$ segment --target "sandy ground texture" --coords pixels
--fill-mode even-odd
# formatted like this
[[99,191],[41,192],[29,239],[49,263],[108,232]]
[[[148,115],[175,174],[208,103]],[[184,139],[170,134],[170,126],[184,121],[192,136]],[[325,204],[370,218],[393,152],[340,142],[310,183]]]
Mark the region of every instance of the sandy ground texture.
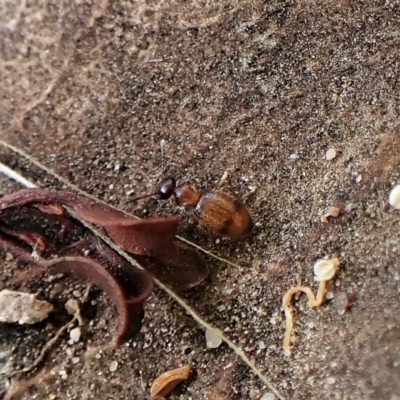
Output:
[[[201,286],[179,294],[206,321],[222,331],[260,369],[261,378],[225,342],[217,349],[207,349],[204,328],[158,287],[146,303],[146,315],[141,333],[117,350],[110,345],[116,326],[117,312],[102,291],[93,287],[81,309],[84,323],[80,340],[72,344],[64,333],[36,370],[0,381],[0,395],[7,399],[113,399],[149,399],[149,384],[163,371],[189,363],[194,368],[189,381],[177,388],[170,399],[216,400],[273,398],[265,380],[270,381],[281,399],[400,399],[400,269],[399,212],[388,206],[389,190],[400,181],[400,2],[396,0],[342,1],[279,0],[264,1],[185,1],[177,0],[119,1],[19,0],[0,3],[0,140],[18,148],[48,168],[47,172],[25,156],[0,144],[0,161],[42,187],[69,187],[54,177],[53,171],[81,190],[140,217],[181,215],[181,235],[232,264],[205,255],[211,276]],[[87,283],[60,276],[37,279],[29,275],[30,267],[0,252],[0,288],[32,292],[52,303],[58,311],[47,320],[34,326],[0,325],[0,366],[3,372],[29,366],[56,331],[71,318],[62,307],[69,298],[81,299]],[[150,199],[128,204],[131,197],[153,191],[165,168],[180,181],[189,180],[200,189],[234,190],[250,209],[257,226],[248,238],[237,242],[210,236],[201,228],[189,222],[189,213],[169,203]],[[338,257],[343,261],[328,301],[322,308],[309,310],[305,296],[295,299],[295,346],[289,356],[281,349],[285,326],[281,296],[294,285],[309,285],[316,291],[312,268],[315,261],[324,257]],[[340,207],[342,215],[323,224],[320,217],[331,206]],[[21,187],[4,176],[0,182],[1,194],[11,193]],[[334,160],[325,159],[329,148],[337,151]]]

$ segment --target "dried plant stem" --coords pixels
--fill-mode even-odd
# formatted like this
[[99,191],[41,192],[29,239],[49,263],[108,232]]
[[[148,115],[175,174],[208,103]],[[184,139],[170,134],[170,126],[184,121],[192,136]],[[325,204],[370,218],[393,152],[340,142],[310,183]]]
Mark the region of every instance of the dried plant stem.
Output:
[[15,181],[20,184],[28,188],[33,188],[37,187],[35,184],[26,179],[18,173],[2,163],[0,163],[0,173],[2,173]]
[[[260,379],[275,395],[279,400],[284,400],[284,398],[272,384],[269,380],[248,356],[232,341],[219,330],[215,328],[207,322],[184,300],[160,281],[155,279],[156,284],[184,309],[198,324],[207,330],[212,331],[224,341],[239,357]],[[32,157],[21,150],[16,148],[1,140],[0,141],[1,144],[27,159],[34,164],[51,175],[56,178],[66,186],[82,195],[90,198],[97,202],[109,205],[103,201],[96,198],[86,193],[82,190],[69,182]],[[144,269],[139,263],[102,233],[86,222],[79,220],[82,224],[100,238],[119,254],[139,269]],[[185,239],[178,237],[181,240],[195,247],[214,258],[222,262],[238,267],[238,265],[219,257],[195,244]],[[30,187],[35,187],[35,184],[28,181],[32,186]],[[69,211],[75,217],[74,212]],[[5,174],[13,179],[13,177]]]

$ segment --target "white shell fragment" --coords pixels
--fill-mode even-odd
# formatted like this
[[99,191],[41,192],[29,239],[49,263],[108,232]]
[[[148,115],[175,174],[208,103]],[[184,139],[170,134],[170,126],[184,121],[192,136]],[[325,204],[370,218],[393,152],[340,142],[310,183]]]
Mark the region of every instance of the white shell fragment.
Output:
[[[208,348],[217,348],[221,345],[222,341],[222,339],[220,335],[218,333],[223,333],[217,329],[208,329],[205,334],[206,338],[207,349]],[[218,331],[219,332],[217,333],[216,331]]]
[[41,321],[47,318],[49,313],[53,310],[53,306],[46,301],[38,300],[35,295],[27,293],[7,290],[0,291],[0,322],[26,324],[33,324]]
[[336,157],[337,153],[335,149],[329,149],[328,151],[327,149],[326,155],[326,159],[329,161],[333,160]]
[[331,259],[327,260],[318,260],[314,266],[314,280],[319,282],[323,281],[327,281],[331,279],[335,276],[338,266],[339,266],[338,259]]
[[70,340],[71,344],[79,342],[81,335],[81,331],[80,327],[76,327],[70,331]]
[[396,185],[391,191],[389,197],[389,201],[390,205],[397,209],[400,209],[400,185]]

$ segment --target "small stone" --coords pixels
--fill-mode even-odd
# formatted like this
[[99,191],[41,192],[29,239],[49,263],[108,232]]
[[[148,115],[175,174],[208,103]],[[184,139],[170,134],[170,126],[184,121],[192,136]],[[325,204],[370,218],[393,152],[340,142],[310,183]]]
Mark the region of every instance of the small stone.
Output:
[[332,385],[336,382],[335,378],[331,377],[327,378],[326,382],[330,385]]
[[71,360],[72,364],[76,364],[79,363],[80,360],[79,357],[73,357]]
[[118,362],[116,361],[112,361],[109,367],[109,371],[111,372],[115,372],[116,371],[118,366]]
[[333,160],[336,157],[337,153],[335,149],[329,149],[326,153],[326,159],[329,161]]
[[60,371],[59,369],[59,374],[61,378],[61,379],[66,380],[68,378],[68,374],[67,374],[66,370],[62,369]]
[[[208,348],[217,348],[221,345],[222,341],[222,339],[220,335],[218,334],[219,332],[222,336],[222,332],[221,331],[217,329],[212,329],[214,330],[206,330],[206,334],[205,332],[206,338],[206,343]],[[216,332],[217,330],[218,332],[218,333]]]
[[81,329],[82,328],[78,327],[73,329],[70,331],[70,341],[73,343],[77,343],[80,339],[81,333]]

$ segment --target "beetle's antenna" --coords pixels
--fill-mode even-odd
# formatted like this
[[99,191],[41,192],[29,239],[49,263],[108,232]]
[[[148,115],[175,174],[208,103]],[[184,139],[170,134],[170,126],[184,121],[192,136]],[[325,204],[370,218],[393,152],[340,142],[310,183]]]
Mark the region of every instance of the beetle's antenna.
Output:
[[155,193],[148,194],[130,199],[126,202],[127,204],[130,203],[146,198],[154,196],[159,194],[159,192],[153,192]]

